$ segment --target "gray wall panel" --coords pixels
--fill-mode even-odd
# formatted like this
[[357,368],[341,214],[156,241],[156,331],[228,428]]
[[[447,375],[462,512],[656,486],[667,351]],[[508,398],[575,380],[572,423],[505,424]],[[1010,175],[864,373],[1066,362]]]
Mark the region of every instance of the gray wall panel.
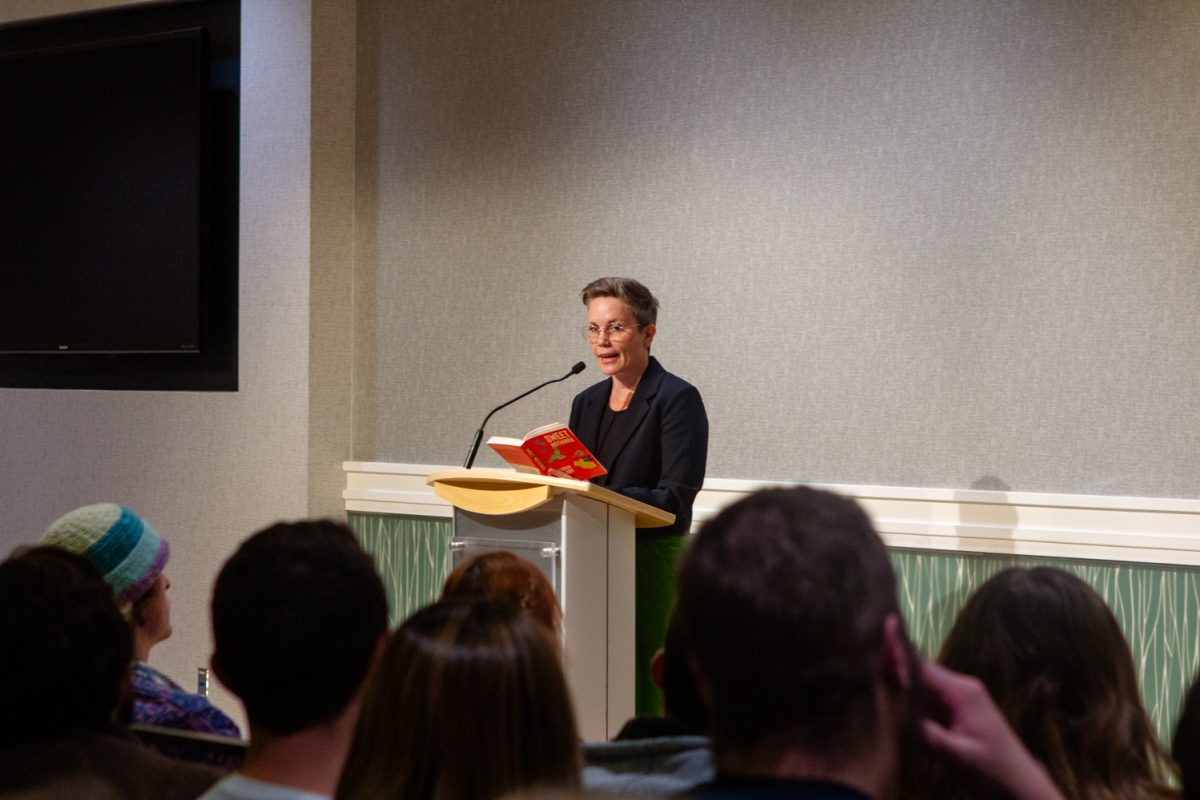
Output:
[[[667,367],[700,386],[713,421],[709,476],[1139,495],[1197,496],[1200,318],[1200,6],[1187,2],[981,3],[951,0],[894,4],[773,2],[389,3],[372,0],[362,5],[360,90],[358,174],[373,185],[358,201],[355,458],[457,464],[486,408],[586,357],[577,291],[601,274],[635,274],[659,294],[664,306],[655,350]],[[571,395],[597,376],[595,369],[497,416],[490,432],[512,434],[567,415]]]

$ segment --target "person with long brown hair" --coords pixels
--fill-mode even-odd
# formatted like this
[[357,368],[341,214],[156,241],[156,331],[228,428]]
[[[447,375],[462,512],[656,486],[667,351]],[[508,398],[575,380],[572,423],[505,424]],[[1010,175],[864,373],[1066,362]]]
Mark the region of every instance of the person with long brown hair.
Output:
[[[1080,578],[1053,567],[1009,568],[987,581],[965,604],[941,650],[939,660],[945,667],[980,678],[1027,748],[1041,761],[1068,800],[1175,800],[1180,794],[1169,783],[1174,768],[1162,747],[1141,701],[1137,676],[1130,650],[1117,621],[1100,596]],[[955,797],[949,789],[934,796]]]
[[488,800],[525,787],[579,788],[581,761],[576,725],[560,661],[560,653],[551,633],[512,603],[495,600],[444,600],[418,611],[395,631],[367,683],[355,735],[335,797],[345,800]]

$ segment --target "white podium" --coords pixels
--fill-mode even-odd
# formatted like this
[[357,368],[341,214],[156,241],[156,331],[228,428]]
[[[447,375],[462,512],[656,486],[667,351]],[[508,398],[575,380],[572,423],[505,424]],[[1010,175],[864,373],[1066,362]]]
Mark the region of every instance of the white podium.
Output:
[[609,740],[635,712],[635,528],[661,527],[674,522],[672,514],[586,482],[500,470],[458,469],[432,474],[427,480],[437,495],[454,505],[454,542],[479,544],[496,549],[532,548],[548,556],[542,567],[550,578],[562,606],[565,670],[574,701],[580,735],[587,741]]

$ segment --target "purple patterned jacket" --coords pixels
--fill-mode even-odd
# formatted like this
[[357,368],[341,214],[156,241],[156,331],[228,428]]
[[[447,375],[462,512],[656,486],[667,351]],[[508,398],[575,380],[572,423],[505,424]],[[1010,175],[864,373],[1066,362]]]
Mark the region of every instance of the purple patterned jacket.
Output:
[[[132,722],[175,729],[239,738],[241,734],[237,724],[223,712],[211,704],[208,699],[198,694],[187,692],[170,678],[144,662],[135,661],[132,678],[134,696]],[[218,766],[229,767],[218,758],[209,762]]]

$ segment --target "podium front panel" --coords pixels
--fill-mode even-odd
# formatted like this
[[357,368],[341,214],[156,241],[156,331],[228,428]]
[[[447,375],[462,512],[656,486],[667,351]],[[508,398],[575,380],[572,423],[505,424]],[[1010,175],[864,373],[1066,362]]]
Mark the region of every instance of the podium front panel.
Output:
[[[454,514],[454,530],[448,557],[447,574],[455,565],[454,540],[464,540],[472,543],[470,551],[506,550],[530,561],[539,567],[550,581],[561,605],[563,601],[561,593],[562,580],[561,555],[563,543],[563,498],[556,498],[543,505],[518,514],[504,515],[485,515],[456,508]],[[537,551],[547,545],[558,549],[552,564],[537,556]]]
[[[563,612],[564,667],[574,703],[580,735],[588,742],[610,739],[634,713],[635,605],[635,538],[633,513],[592,498],[572,494],[556,496],[542,505],[516,513],[500,515],[482,514],[455,508],[453,540],[467,540],[472,548],[488,550],[508,549],[538,565],[551,580]],[[557,548],[557,558],[537,558],[543,548]]]

